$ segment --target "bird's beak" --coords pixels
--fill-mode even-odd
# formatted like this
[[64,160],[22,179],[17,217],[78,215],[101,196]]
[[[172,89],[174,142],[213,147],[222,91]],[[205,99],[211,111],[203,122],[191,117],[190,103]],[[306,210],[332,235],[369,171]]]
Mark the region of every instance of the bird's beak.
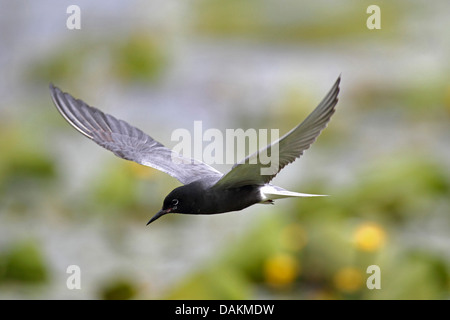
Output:
[[169,210],[164,210],[162,209],[152,217],[147,224],[148,225],[162,216],[170,212]]

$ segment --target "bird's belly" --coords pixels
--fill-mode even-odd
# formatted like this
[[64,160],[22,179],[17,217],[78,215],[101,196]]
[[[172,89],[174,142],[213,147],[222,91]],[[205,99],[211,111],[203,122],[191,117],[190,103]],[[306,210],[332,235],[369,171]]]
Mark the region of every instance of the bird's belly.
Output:
[[211,214],[222,213],[241,210],[261,201],[261,198],[259,190],[259,186],[244,186],[244,187],[229,189],[222,190],[220,194],[205,193],[205,206],[201,210],[203,214]]

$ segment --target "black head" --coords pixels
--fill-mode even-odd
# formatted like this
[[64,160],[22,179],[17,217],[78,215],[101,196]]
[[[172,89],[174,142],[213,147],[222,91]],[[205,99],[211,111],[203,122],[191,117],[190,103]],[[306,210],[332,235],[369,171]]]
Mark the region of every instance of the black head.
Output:
[[193,186],[188,187],[186,186],[182,186],[175,189],[167,195],[164,200],[162,209],[156,214],[155,214],[147,224],[147,225],[156,220],[160,217],[166,214],[171,213],[182,213],[189,214],[197,212],[196,205],[198,194]]

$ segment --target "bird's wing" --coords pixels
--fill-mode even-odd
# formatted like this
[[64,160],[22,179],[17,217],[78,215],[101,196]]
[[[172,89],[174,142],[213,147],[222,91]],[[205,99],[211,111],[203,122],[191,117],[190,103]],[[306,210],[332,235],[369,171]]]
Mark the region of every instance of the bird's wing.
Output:
[[[234,165],[232,169],[219,180],[214,186],[214,188],[223,188],[238,187],[246,185],[263,185],[271,181],[278,173],[281,169],[301,156],[310,146],[314,142],[321,132],[327,125],[331,117],[335,111],[335,106],[338,100],[340,77],[339,77],[329,92],[312,113],[300,124],[275,142],[247,157]],[[269,160],[272,162],[268,165]]]
[[74,128],[101,146],[111,151],[118,157],[160,170],[179,180],[182,184],[188,184],[196,180],[209,176],[220,178],[223,174],[206,164],[197,160],[183,157],[179,154],[167,148],[160,143],[149,136],[139,129],[132,126],[127,123],[86,104],[83,100],[76,99],[69,94],[50,84],[51,95],[54,103],[61,114]]

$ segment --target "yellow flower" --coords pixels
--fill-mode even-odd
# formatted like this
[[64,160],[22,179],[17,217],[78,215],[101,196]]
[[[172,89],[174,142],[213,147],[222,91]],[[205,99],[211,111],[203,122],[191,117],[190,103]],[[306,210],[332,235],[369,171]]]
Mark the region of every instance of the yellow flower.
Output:
[[335,287],[341,291],[347,292],[349,293],[354,292],[361,288],[363,281],[363,276],[361,270],[353,267],[346,267],[339,270],[334,276],[333,280]]
[[383,246],[386,240],[386,234],[382,227],[378,224],[371,222],[367,222],[369,223],[364,223],[359,226],[356,230],[354,234],[354,241],[357,248],[364,251],[374,251],[378,249]]
[[292,256],[287,254],[280,253],[273,256],[267,259],[264,264],[264,276],[267,283],[274,286],[278,287],[285,286],[293,282],[298,276],[300,272],[300,266],[299,261]]

